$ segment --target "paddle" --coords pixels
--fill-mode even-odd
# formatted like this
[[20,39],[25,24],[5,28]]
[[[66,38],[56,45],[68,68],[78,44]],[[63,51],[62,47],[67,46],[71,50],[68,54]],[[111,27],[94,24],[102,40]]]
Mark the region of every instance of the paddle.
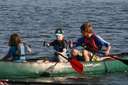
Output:
[[73,58],[70,59],[66,57],[62,54],[59,52],[57,52],[55,53],[61,56],[70,62],[71,65],[74,70],[79,73],[82,74],[83,70],[83,64],[82,64],[77,60]]
[[[126,52],[118,54],[111,54],[106,56],[110,56],[110,57],[120,61],[125,64],[128,65],[128,59],[124,59],[119,57],[119,55],[123,55],[127,54],[128,56],[128,53]],[[105,53],[100,52],[103,54]]]
[[[54,52],[58,55],[59,55],[69,61],[73,69],[77,72],[81,74],[83,71],[83,66],[80,62],[75,59],[74,58],[70,59],[66,57],[62,54],[59,52]],[[43,46],[48,46],[48,43],[45,41],[43,41]]]
[[115,59],[120,61],[125,64],[128,65],[128,59],[119,58],[118,56],[111,55],[107,55]]
[[[59,55],[69,61],[73,69],[77,72],[81,74],[83,71],[83,66],[80,62],[75,59],[74,58],[70,59],[66,57],[62,54],[59,52],[54,52],[58,55]],[[43,40],[43,46],[50,46],[47,44],[49,43]]]

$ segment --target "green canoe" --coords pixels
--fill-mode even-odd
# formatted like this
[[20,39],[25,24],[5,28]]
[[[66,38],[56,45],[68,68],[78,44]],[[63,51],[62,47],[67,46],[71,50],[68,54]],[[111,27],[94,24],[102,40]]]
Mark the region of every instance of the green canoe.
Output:
[[[24,78],[34,78],[50,76],[55,77],[68,76],[72,76],[79,75],[78,73],[74,71],[74,70],[70,64],[69,62],[65,63],[49,62],[44,62],[40,60],[41,61],[33,62],[28,62],[20,63],[12,62],[8,62],[0,61],[0,79],[11,79],[15,78],[13,79]],[[89,62],[85,64],[86,63],[83,63],[84,69],[84,75],[96,75],[108,73],[121,72],[127,72],[128,70],[128,65],[126,65],[121,62],[117,60],[106,60],[108,61],[96,62]],[[128,59],[128,55],[123,57],[124,58]]]

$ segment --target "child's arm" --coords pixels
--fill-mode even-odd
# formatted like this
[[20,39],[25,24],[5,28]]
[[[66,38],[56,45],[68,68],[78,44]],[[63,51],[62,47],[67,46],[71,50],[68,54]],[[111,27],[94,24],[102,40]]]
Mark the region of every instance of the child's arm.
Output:
[[105,54],[108,55],[110,51],[111,47],[110,44],[106,49]]
[[48,46],[46,47],[53,46],[54,46],[54,41],[50,42],[43,41],[43,46]]
[[104,39],[97,35],[96,37],[99,38],[97,40],[99,41],[97,42],[103,46],[107,47],[111,44],[105,40]]
[[105,55],[108,55],[110,51],[111,47],[110,43],[104,40],[104,39],[97,35],[99,45],[100,44],[102,45],[100,46],[105,46],[107,48],[104,49],[105,53]]
[[24,42],[23,41],[24,48],[25,46],[25,51],[27,54],[31,54],[32,52],[31,45],[29,45]]
[[31,54],[32,52],[32,50],[30,46],[26,46],[28,54]]

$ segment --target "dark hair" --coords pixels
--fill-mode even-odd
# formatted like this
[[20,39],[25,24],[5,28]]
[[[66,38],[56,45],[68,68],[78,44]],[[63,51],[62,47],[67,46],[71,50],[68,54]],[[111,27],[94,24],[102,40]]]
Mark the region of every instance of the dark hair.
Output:
[[81,26],[80,28],[81,32],[85,31],[86,32],[93,33],[93,31],[92,24],[90,22],[86,22],[82,25]]
[[9,46],[18,46],[19,44],[20,42],[21,44],[21,38],[20,37],[17,33],[13,33],[10,37],[9,42]]

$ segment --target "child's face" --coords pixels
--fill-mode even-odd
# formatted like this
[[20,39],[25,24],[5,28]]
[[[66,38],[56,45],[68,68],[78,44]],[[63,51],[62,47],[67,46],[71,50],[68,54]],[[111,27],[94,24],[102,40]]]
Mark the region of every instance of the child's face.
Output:
[[82,30],[82,35],[89,38],[90,36],[91,38],[92,33],[87,32],[83,31]]
[[64,39],[64,35],[56,35],[56,39],[61,41],[62,40]]

